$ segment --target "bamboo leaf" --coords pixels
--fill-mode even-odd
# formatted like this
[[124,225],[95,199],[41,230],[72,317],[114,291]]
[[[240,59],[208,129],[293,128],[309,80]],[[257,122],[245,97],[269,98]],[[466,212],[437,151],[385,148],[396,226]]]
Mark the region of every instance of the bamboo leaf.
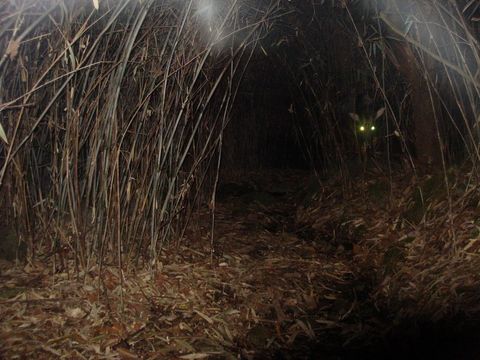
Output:
[[93,4],[96,10],[99,10],[99,0],[92,0],[93,2]]
[[206,321],[210,324],[213,324],[214,321],[208,316],[205,314],[197,310],[194,310],[195,314],[196,313]]
[[206,358],[210,355],[209,354],[203,353],[194,353],[186,355],[185,355],[178,357],[181,359],[191,360],[202,359]]
[[2,125],[0,123],[0,137],[4,142],[8,144],[8,142],[7,137]]

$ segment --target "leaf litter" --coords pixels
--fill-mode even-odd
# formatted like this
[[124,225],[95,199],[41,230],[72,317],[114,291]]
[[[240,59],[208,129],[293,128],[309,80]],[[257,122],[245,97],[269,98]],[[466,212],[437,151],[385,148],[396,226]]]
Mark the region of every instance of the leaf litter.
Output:
[[[469,182],[469,175],[453,170],[449,189],[431,176],[399,176],[392,179],[374,173],[345,188],[339,178],[321,179],[313,192],[304,173],[287,171],[248,175],[242,180],[220,190],[221,196],[216,206],[215,253],[212,263],[209,232],[211,215],[208,208],[199,212],[186,233],[183,245],[162,251],[156,271],[140,270],[126,274],[122,290],[118,269],[112,266],[90,269],[80,280],[70,272],[53,273],[51,264],[39,261],[21,268],[5,261],[0,264],[0,354],[3,358],[154,359],[247,359],[274,358],[282,351],[294,359],[320,346],[326,354],[348,348],[359,349],[380,339],[405,319],[426,318],[436,321],[460,313],[475,317],[479,311],[480,220],[478,209],[480,191]],[[421,204],[417,193],[422,191],[424,195]]]

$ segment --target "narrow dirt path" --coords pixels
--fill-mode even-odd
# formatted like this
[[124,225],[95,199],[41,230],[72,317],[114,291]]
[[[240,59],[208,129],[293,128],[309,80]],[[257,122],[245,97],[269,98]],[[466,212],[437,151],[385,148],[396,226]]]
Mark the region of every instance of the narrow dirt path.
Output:
[[352,249],[328,240],[312,241],[307,228],[297,223],[296,216],[299,203],[306,200],[301,196],[308,196],[308,177],[301,173],[281,173],[267,177],[258,177],[256,183],[225,184],[220,189],[220,197],[216,212],[216,236],[219,242],[220,262],[235,259],[242,270],[230,285],[235,289],[242,289],[242,294],[234,294],[240,306],[249,316],[242,345],[254,355],[261,357],[270,356],[292,358],[338,355],[342,345],[353,342],[365,331],[372,314],[364,313],[373,311],[366,298],[367,290],[365,284],[357,282],[352,269]]

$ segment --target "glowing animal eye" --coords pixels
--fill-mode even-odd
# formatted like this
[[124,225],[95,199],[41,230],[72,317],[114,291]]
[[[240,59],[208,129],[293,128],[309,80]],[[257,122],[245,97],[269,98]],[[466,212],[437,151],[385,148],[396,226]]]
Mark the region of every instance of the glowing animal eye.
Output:
[[364,130],[365,132],[365,127],[364,126],[360,126],[359,130],[363,132]]
[[371,126],[371,130],[374,131],[376,129],[375,126]]

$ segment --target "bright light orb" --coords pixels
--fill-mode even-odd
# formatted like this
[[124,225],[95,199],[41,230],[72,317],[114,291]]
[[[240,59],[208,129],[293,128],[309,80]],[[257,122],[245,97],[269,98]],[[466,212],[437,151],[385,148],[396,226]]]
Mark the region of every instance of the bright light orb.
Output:
[[371,126],[371,130],[374,131],[376,129],[375,126]]
[[213,0],[199,0],[197,4],[197,9],[196,13],[202,20],[202,21],[209,32],[212,32],[212,27],[215,20],[216,11],[217,9],[216,8]]
[[359,130],[362,132],[365,131],[365,127],[364,126],[360,126]]

